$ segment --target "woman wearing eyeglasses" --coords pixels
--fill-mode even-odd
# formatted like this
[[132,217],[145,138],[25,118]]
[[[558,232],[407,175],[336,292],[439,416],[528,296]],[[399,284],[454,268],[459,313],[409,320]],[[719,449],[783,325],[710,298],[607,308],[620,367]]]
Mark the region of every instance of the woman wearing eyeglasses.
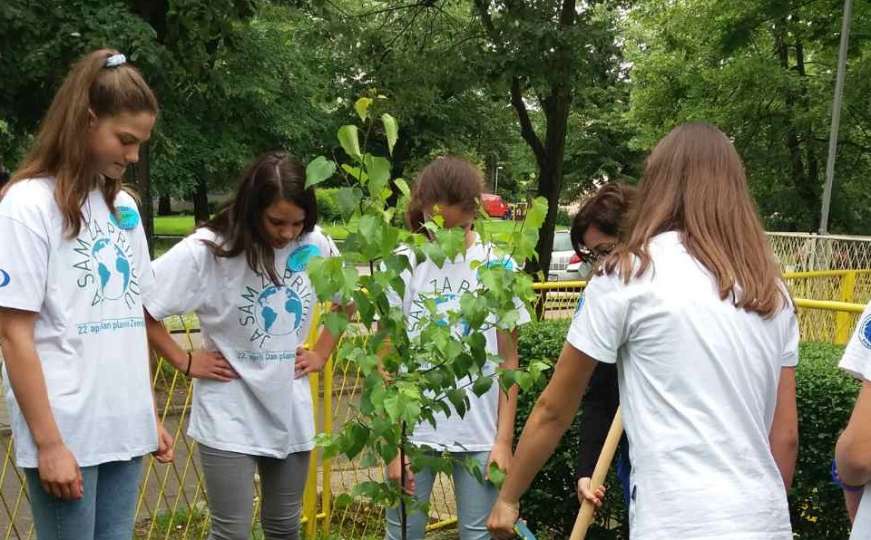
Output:
[[[581,406],[583,419],[580,428],[579,454],[575,477],[579,501],[586,500],[597,507],[601,506],[606,490],[604,485],[593,491],[590,485],[591,477],[619,402],[619,395],[616,364],[599,363],[592,376]],[[581,206],[573,221],[571,229],[571,240],[574,249],[583,259],[594,263],[593,267],[612,250],[618,241],[625,214],[635,195],[635,187],[624,184],[607,184],[601,188]],[[628,444],[624,434],[620,444],[616,462],[617,473],[628,508],[630,462],[628,458]],[[577,316],[585,298],[581,296],[578,303]]]

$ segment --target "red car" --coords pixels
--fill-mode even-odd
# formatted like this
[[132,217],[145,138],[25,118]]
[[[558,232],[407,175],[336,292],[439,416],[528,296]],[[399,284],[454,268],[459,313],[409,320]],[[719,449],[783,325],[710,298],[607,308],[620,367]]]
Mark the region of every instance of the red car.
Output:
[[487,193],[483,193],[482,196],[482,202],[485,212],[492,217],[504,219],[507,215],[509,210],[508,206],[499,195]]

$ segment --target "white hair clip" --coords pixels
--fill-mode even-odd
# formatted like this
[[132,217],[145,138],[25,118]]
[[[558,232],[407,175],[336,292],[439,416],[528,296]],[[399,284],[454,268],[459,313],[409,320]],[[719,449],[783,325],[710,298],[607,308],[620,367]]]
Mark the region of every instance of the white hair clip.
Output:
[[125,64],[127,60],[124,54],[115,54],[108,57],[105,62],[104,67],[109,68],[113,68]]

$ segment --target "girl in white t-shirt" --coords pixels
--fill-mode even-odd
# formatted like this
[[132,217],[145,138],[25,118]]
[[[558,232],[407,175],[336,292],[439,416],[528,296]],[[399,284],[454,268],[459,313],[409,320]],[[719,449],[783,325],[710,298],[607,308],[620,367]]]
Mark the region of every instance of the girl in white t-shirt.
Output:
[[[306,268],[311,258],[337,255],[336,245],[316,226],[318,215],[314,189],[306,189],[304,165],[280,151],[263,154],[248,167],[233,198],[207,223],[154,262],[156,289],[146,300],[148,331],[152,344],[181,371],[201,377],[194,381],[193,402],[188,434],[198,442],[210,508],[213,540],[240,540],[249,538],[254,496],[254,474],[259,469],[262,495],[261,522],[266,539],[298,539],[300,508],[310,452],[315,443],[312,398],[306,374],[322,369],[337,340],[326,328],[311,351],[303,348],[317,300]],[[157,321],[188,312],[195,312],[201,325],[204,353],[185,353]]]
[[162,462],[172,460],[172,437],[157,423],[150,383],[149,360],[142,300],[153,284],[146,240],[135,200],[120,187],[126,166],[137,162],[140,145],[149,139],[159,109],[154,95],[136,69],[117,50],[101,49],[88,54],[73,66],[43,119],[33,146],[2,195],[0,203],[0,341],[5,359],[4,385],[14,438],[16,464],[25,471],[37,534],[40,539],[66,538],[127,540],[131,537],[143,455],[153,453]]
[[[462,228],[465,232],[466,252],[452,261],[448,260],[440,267],[430,260],[416,261],[412,252],[407,252],[412,270],[402,275],[405,286],[403,298],[396,296],[390,301],[404,311],[410,335],[420,330],[417,321],[429,316],[425,301],[434,299],[440,312],[458,311],[463,291],[478,289],[479,285],[475,262],[514,265],[512,261],[498,257],[491,244],[482,242],[472,229],[482,192],[481,172],[465,160],[452,157],[443,157],[435,160],[422,170],[415,186],[407,215],[410,228],[424,233],[423,224],[437,212],[442,216],[446,228]],[[490,481],[480,482],[460,464],[467,459],[476,460],[485,474],[492,462],[507,471],[510,465],[517,394],[516,387],[506,394],[494,383],[486,393],[476,396],[469,387],[464,388],[471,402],[463,417],[454,410],[450,416],[440,413],[435,415],[436,427],[426,422],[416,426],[410,439],[413,444],[439,452],[448,452],[454,459],[453,476],[461,540],[485,540],[489,538],[485,523],[497,493]],[[502,369],[517,368],[516,332],[502,332],[493,327],[485,331],[488,352],[502,356]],[[432,470],[412,471],[407,462],[405,491],[422,501],[429,500],[435,475]],[[414,540],[423,539],[427,518],[421,511],[410,513],[407,520],[407,539]],[[387,540],[401,539],[401,517],[398,507],[387,510]],[[388,477],[399,483],[402,472],[398,456],[388,467]],[[530,321],[530,316],[518,299],[519,325]],[[495,373],[495,365],[488,361],[484,372]]]
[[572,421],[584,389],[597,362],[617,363],[623,417],[630,446],[630,525],[633,539],[787,540],[792,538],[786,494],[792,479],[797,449],[797,424],[794,369],[798,359],[798,329],[795,314],[747,187],[743,165],[731,142],[720,130],[705,123],[681,124],[659,142],[648,159],[635,204],[629,211],[626,236],[585,290],[585,304],[573,321],[554,375],[530,415],[515,454],[515,460],[488,523],[496,539],[509,538],[519,510],[519,499]]
[[860,318],[859,323],[844,353],[839,366],[863,382],[863,384],[847,427],[838,439],[836,451],[836,468],[833,468],[833,476],[843,487],[850,517],[853,522],[851,540],[859,540],[871,537],[871,303],[869,303]]

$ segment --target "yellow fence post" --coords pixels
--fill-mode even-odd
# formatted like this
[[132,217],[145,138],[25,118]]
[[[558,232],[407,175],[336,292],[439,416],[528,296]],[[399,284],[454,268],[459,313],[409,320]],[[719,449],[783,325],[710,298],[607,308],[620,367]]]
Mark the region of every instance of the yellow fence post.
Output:
[[[311,452],[303,498],[303,516],[306,522],[305,525],[306,536],[309,540],[314,538],[317,526],[317,495],[318,449],[314,448]],[[320,406],[319,391],[319,374],[315,372],[309,375],[309,380],[312,390],[313,420],[315,423],[315,430],[317,433],[317,420]]]
[[[315,447],[311,452],[303,498],[303,518],[305,522],[306,538],[314,539],[317,526],[317,491],[318,451]],[[313,411],[313,421],[316,434],[318,430],[318,421],[320,405],[320,378],[318,372],[309,374],[309,381],[311,390]],[[315,304],[311,327],[306,342],[307,346],[313,347],[317,338],[320,321],[320,306]]]
[[[839,311],[836,315],[835,334],[834,343],[840,345],[844,345],[849,341],[851,333],[851,317],[849,313]],[[857,275],[856,271],[849,271],[842,276],[841,281],[840,302],[854,303],[854,297]]]
[[[324,415],[323,432],[331,433],[333,429],[333,416],[334,412],[333,401],[333,392],[334,370],[335,355],[331,355],[324,369],[323,394]],[[331,483],[332,469],[332,458],[326,458],[322,460],[322,497],[321,504],[324,517],[324,522],[321,529],[326,537],[330,532],[332,507],[332,487]]]

